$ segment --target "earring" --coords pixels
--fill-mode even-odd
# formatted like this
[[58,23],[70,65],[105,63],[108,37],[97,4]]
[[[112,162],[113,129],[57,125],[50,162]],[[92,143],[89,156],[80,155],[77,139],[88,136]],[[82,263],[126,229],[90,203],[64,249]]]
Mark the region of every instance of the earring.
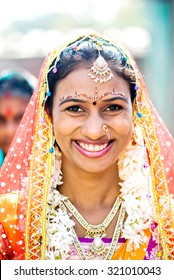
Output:
[[135,134],[134,129],[132,133],[131,140],[132,146],[135,146],[137,143],[135,139]]
[[138,149],[140,154],[142,153],[143,155],[143,159],[141,169],[141,171],[144,176],[148,176],[149,172],[149,166],[147,154],[147,150],[146,146],[144,142],[143,136],[141,130],[141,128],[137,125],[134,124],[131,140],[131,144],[136,148],[134,149]]
[[137,135],[139,135],[139,128],[138,126],[134,124],[133,130],[132,133],[131,141],[133,146],[137,145],[141,147],[145,147],[144,143],[143,138],[141,138]]
[[57,185],[61,185],[63,184],[62,177],[61,165],[62,163],[62,157],[61,152],[58,146],[57,145],[53,148],[54,150],[53,155],[54,153],[53,168],[53,174],[52,178],[54,182],[55,187],[55,189]]

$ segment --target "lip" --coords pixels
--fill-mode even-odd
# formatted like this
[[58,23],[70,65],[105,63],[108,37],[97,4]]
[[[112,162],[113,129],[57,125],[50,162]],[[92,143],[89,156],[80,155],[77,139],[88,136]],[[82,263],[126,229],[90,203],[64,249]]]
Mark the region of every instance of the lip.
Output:
[[[78,142],[74,140],[72,142],[76,149],[83,155],[89,158],[96,158],[104,156],[108,151],[112,148],[114,141],[111,141],[108,145],[107,147],[100,151],[88,151],[84,149],[76,143]],[[98,145],[99,145],[100,142],[100,145],[109,142],[107,141],[96,141],[95,144]],[[90,144],[94,144],[94,142],[91,143],[90,141],[81,141],[82,142],[85,144],[85,143]],[[79,143],[80,142],[79,139],[78,141]]]

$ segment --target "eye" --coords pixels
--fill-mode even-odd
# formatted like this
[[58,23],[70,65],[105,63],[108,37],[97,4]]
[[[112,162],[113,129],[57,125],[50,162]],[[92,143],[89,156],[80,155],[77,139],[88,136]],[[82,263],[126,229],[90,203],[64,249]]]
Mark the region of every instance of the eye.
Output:
[[2,125],[6,124],[6,119],[2,116],[0,116],[0,124]]
[[73,112],[84,112],[84,111],[81,107],[77,105],[72,105],[74,106],[71,106],[67,108],[66,107],[66,111]]
[[107,111],[120,111],[124,108],[120,105],[116,104],[113,104],[109,106],[104,110]]
[[22,118],[23,114],[15,116],[15,119],[14,117],[15,122],[20,122]]

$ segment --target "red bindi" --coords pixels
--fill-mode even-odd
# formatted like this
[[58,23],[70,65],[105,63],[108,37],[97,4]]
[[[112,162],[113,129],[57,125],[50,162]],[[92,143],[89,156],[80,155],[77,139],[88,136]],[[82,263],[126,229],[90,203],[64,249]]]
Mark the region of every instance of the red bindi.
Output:
[[14,112],[13,112],[12,108],[7,108],[5,114],[7,117],[12,117]]

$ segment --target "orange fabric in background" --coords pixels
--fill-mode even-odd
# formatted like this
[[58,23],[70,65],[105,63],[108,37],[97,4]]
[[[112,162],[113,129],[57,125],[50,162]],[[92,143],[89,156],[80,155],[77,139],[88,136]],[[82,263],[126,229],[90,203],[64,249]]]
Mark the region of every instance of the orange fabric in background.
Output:
[[120,247],[113,255],[112,260],[143,260],[145,256],[147,248],[151,235],[150,230],[145,230],[145,233],[148,237],[148,239],[146,243],[142,245],[141,243],[140,246],[136,251],[132,252],[133,251],[128,252],[126,251],[128,240],[123,244]]

